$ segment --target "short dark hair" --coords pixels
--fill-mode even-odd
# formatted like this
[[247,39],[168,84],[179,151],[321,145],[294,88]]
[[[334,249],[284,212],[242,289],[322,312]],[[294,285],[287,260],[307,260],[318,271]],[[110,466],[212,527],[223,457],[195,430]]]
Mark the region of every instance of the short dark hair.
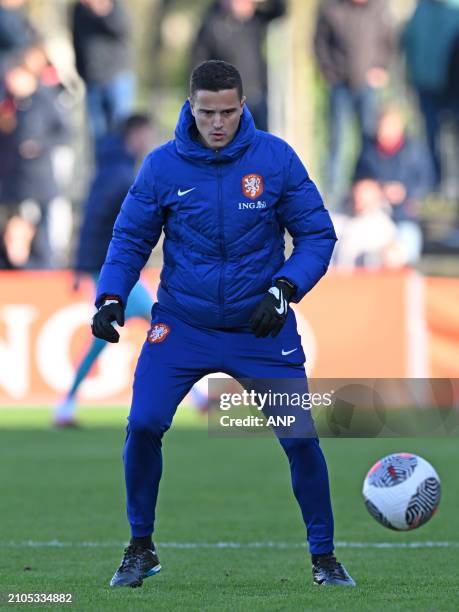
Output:
[[190,98],[199,90],[205,90],[215,92],[230,89],[237,89],[239,98],[242,100],[243,94],[243,88],[241,76],[236,67],[229,63],[221,60],[209,60],[200,64],[193,69],[190,79]]
[[133,130],[151,125],[152,123],[151,117],[147,114],[137,113],[129,116],[121,123],[120,128],[121,134],[123,138],[126,138]]

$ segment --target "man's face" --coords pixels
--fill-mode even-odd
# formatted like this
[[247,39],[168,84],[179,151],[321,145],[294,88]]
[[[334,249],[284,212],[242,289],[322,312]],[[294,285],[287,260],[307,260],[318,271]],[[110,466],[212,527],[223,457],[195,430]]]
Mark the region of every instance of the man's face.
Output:
[[382,194],[381,189],[378,183],[371,179],[363,179],[355,183],[352,189],[354,208],[355,214],[359,215],[372,212],[382,207]]
[[19,65],[11,68],[7,71],[4,78],[7,90],[14,96],[18,98],[26,98],[32,95],[37,89],[38,84],[36,77],[23,66]]
[[384,114],[379,121],[377,132],[377,138],[379,143],[386,147],[390,148],[400,143],[404,136],[404,127],[403,120],[400,114],[394,111],[395,112],[389,112]]
[[153,146],[153,130],[150,124],[146,124],[133,129],[126,137],[126,146],[129,152],[137,159],[141,159],[146,156]]
[[223,4],[225,8],[231,12],[236,18],[242,21],[246,21],[251,19],[254,15],[256,11],[256,6],[254,0],[224,0]]
[[198,90],[190,100],[191,111],[195,119],[197,129],[204,145],[209,148],[215,149],[219,149],[230,143],[234,137],[237,131],[245,102],[245,97],[240,101],[237,88],[217,91]]

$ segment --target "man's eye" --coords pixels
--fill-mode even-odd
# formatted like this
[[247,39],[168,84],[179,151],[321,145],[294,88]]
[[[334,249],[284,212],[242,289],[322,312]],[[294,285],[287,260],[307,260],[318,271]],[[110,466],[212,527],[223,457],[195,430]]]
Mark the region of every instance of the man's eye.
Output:
[[225,113],[224,114],[227,116],[231,115],[231,113],[232,115],[234,111],[232,110],[227,110],[223,112]]

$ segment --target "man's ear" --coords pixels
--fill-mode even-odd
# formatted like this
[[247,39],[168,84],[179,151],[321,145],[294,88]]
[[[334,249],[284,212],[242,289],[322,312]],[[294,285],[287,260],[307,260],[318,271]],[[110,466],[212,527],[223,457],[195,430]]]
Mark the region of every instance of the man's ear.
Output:
[[188,100],[190,105],[190,109],[193,116],[195,116],[194,110],[192,97],[188,97]]
[[246,101],[246,96],[243,96],[241,100],[240,104],[241,116],[243,112],[243,111]]

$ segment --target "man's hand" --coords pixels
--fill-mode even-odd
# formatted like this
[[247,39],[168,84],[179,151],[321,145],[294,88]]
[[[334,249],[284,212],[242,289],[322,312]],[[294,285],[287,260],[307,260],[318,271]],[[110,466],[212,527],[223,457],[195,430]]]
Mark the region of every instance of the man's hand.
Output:
[[283,326],[287,317],[288,309],[288,303],[295,292],[295,287],[287,280],[281,279],[276,282],[275,286],[271,287],[265,296],[258,305],[249,322],[253,332],[256,337],[267,337],[270,333],[272,337],[276,337],[279,333]]
[[116,321],[121,327],[124,326],[124,310],[120,301],[115,298],[107,298],[94,316],[91,323],[92,332],[94,336],[112,343],[117,343],[120,337],[118,333],[111,323]]

